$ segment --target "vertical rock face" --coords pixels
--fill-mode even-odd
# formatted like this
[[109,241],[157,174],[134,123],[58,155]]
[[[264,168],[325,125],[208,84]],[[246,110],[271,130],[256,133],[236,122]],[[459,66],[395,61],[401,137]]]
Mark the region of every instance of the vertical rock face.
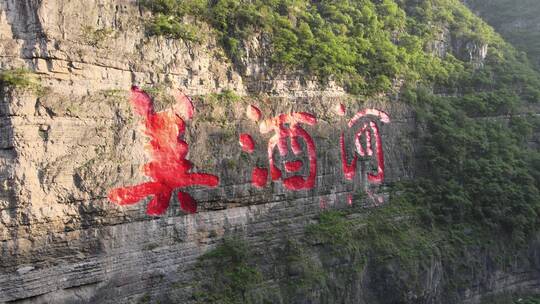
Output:
[[[330,85],[322,89],[316,81],[291,75],[270,76],[260,53],[265,46],[264,37],[250,41],[241,74],[228,60],[208,29],[200,28],[207,33],[202,44],[148,37],[144,34],[144,22],[147,17],[134,0],[0,0],[0,67],[5,70],[24,67],[37,73],[41,90],[1,87],[0,99],[0,302],[35,303],[131,303],[148,298],[166,300],[174,288],[177,303],[189,303],[196,260],[226,235],[234,233],[245,235],[251,244],[263,251],[285,238],[299,236],[322,208],[349,208],[349,203],[369,207],[386,202],[385,183],[413,176],[415,167],[414,116],[404,104],[388,98],[352,102],[338,86]],[[144,150],[148,140],[140,129],[141,118],[133,114],[129,99],[129,88],[133,85],[155,92],[156,111],[170,111],[169,88],[179,89],[194,97],[195,114],[188,123],[184,138],[189,146],[188,160],[194,163],[194,172],[206,172],[219,176],[220,182],[217,188],[193,187],[185,189],[199,204],[199,213],[184,214],[175,198],[163,217],[148,216],[145,212],[149,199],[124,207],[113,204],[106,198],[110,189],[143,183],[149,180],[140,170],[150,160]],[[261,133],[261,122],[251,121],[245,113],[249,104],[260,108],[263,121],[284,113],[307,112],[317,117],[317,124],[301,126],[314,141],[318,169],[314,188],[291,191],[279,180],[269,182],[261,189],[252,185],[252,170],[256,167],[268,167],[268,143],[274,133]],[[377,174],[377,163],[360,159],[352,180],[348,180],[342,169],[340,134],[345,133],[345,147],[354,147],[355,131],[347,123],[363,109],[377,109],[389,114],[389,123],[377,122],[385,164],[383,185],[372,186],[367,173]],[[442,268],[435,260],[426,283],[428,303],[437,303]],[[352,282],[346,303],[370,303],[365,294],[367,282]],[[462,46],[472,61],[482,62],[487,46],[467,45]],[[253,154],[243,153],[237,139],[244,133],[252,136],[255,145]],[[206,95],[229,91],[242,96],[217,102]],[[520,280],[501,274],[502,288]],[[433,47],[443,57],[448,38],[442,37],[443,42]],[[356,194],[367,191],[367,199],[356,199]],[[354,148],[344,151],[352,161]],[[314,295],[314,303],[329,301]],[[533,282],[528,271],[521,279]],[[299,172],[305,176],[310,168],[306,167]]]
[[[368,184],[367,176],[359,173],[367,163],[362,162],[354,181],[345,180],[342,172],[338,134],[348,129],[347,122],[360,109],[375,108],[388,112],[392,123],[380,125],[386,164],[386,181],[412,175],[413,146],[409,136],[413,126],[410,111],[398,102],[387,100],[350,103],[341,88],[332,85],[322,90],[316,81],[285,75],[269,77],[257,53],[264,41],[254,40],[242,76],[232,67],[210,33],[206,35],[202,45],[158,38],[148,38],[144,32],[145,16],[135,1],[119,0],[91,1],[38,1],[0,0],[0,67],[5,70],[23,67],[37,73],[41,91],[2,87],[0,107],[0,301],[19,301],[31,303],[70,302],[118,303],[135,301],[145,295],[167,294],[173,284],[185,285],[184,298],[189,300],[191,268],[198,257],[226,234],[235,231],[248,235],[256,245],[268,234],[295,236],[324,207],[347,207],[352,193],[364,190]],[[145,214],[147,200],[128,207],[117,206],[106,199],[109,189],[148,181],[139,168],[149,160],[143,149],[148,140],[139,129],[140,117],[134,115],[129,102],[129,89],[133,84],[157,93],[157,111],[167,110],[168,88],[176,88],[196,97],[194,118],[188,122],[185,139],[189,146],[188,159],[194,163],[194,171],[209,172],[220,177],[218,188],[193,187],[186,190],[199,202],[199,213],[189,215],[182,212],[176,199],[163,217],[152,217]],[[257,123],[249,120],[245,113],[246,107],[252,104],[260,108],[264,119],[291,112],[309,112],[318,118],[317,125],[303,127],[315,143],[318,164],[315,186],[311,190],[290,191],[279,181],[269,183],[262,189],[252,186],[252,168],[268,166],[267,146],[272,134],[261,134]],[[230,90],[241,96],[264,96],[218,104],[204,95]],[[256,144],[254,154],[243,153],[237,141],[241,133],[251,133]],[[343,118],[332,111],[340,103],[347,105],[347,114]],[[375,204],[379,200],[354,201],[358,204]]]

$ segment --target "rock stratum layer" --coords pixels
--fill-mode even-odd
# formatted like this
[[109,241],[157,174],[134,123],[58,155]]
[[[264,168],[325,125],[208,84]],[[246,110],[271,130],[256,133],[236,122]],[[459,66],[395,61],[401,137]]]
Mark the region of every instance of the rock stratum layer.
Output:
[[[382,97],[359,102],[348,97],[342,89],[334,85],[321,87],[317,81],[300,77],[267,75],[260,54],[263,42],[253,39],[242,75],[236,71],[210,34],[201,46],[181,41],[146,36],[144,30],[146,15],[134,1],[122,0],[82,1],[0,0],[0,67],[5,70],[23,67],[36,72],[41,88],[40,92],[3,88],[0,106],[0,302],[31,303],[128,303],[140,301],[188,303],[192,300],[194,270],[198,257],[212,248],[226,235],[243,235],[251,245],[262,251],[277,246],[285,239],[298,237],[324,208],[349,208],[349,198],[355,194],[352,204],[368,207],[386,202],[385,183],[413,177],[416,165],[413,133],[417,131],[413,113],[407,106],[391,97]],[[129,206],[118,206],[108,200],[107,195],[111,189],[148,181],[139,168],[150,160],[143,150],[148,141],[139,128],[141,118],[133,113],[129,100],[129,89],[133,84],[154,92],[157,111],[170,109],[169,88],[179,89],[194,98],[195,114],[187,124],[185,139],[189,146],[188,159],[194,163],[193,172],[208,172],[220,178],[217,188],[193,187],[185,189],[198,203],[198,214],[187,214],[180,210],[178,201],[174,200],[163,217],[152,217],[145,213],[148,200]],[[266,149],[270,134],[261,134],[257,125],[245,115],[248,105],[258,106],[266,118],[292,112],[308,112],[317,117],[317,125],[304,127],[316,144],[317,172],[314,188],[291,192],[278,180],[260,189],[252,185],[252,168],[267,165],[268,158]],[[390,115],[391,123],[379,124],[385,163],[385,179],[382,185],[372,188],[362,166],[353,181],[347,180],[342,170],[339,134],[348,130],[347,121],[362,109],[378,109]],[[477,285],[462,291],[462,298],[474,302],[487,290],[538,289],[538,271],[529,265],[518,265],[506,271],[492,270],[486,265]],[[375,276],[366,269],[364,278],[347,284],[347,291],[339,296],[343,303],[374,303],[376,292],[368,279]],[[440,265],[434,260],[425,283],[425,303],[439,303],[438,282],[442,277]],[[250,133],[257,145],[254,154],[243,153],[238,141],[241,133]],[[242,96],[224,104],[203,96],[231,90]],[[332,296],[315,291],[302,303],[332,303]],[[378,197],[357,198],[356,194],[376,190]],[[336,115],[335,108],[339,103],[347,107],[345,116]],[[537,257],[540,247],[532,243],[529,255]],[[335,261],[336,268],[347,267],[347,260]],[[271,286],[287,277],[280,277],[263,283]]]

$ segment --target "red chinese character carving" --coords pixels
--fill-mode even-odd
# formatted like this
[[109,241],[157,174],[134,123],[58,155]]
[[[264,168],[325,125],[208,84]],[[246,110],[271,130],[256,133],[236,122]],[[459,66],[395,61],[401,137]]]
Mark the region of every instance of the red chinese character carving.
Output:
[[350,206],[352,206],[353,202],[353,196],[352,194],[348,194],[347,199],[347,204]]
[[240,137],[239,141],[243,151],[249,153],[250,153],[254,152],[255,144],[250,134],[241,134]]
[[[135,113],[142,117],[146,135],[150,138],[148,149],[152,161],[143,167],[143,173],[153,181],[134,186],[119,188],[111,190],[108,196],[111,201],[120,205],[127,205],[134,204],[148,196],[154,196],[147,208],[147,214],[152,215],[159,215],[164,213],[168,207],[174,189],[196,185],[212,187],[216,187],[219,183],[219,178],[213,175],[201,173],[189,173],[194,165],[186,159],[189,148],[187,143],[181,138],[185,131],[185,119],[191,119],[193,115],[193,105],[190,98],[180,93],[176,97],[177,102],[171,111],[155,112],[152,100],[145,92],[133,86],[131,100]],[[187,193],[179,191],[177,195],[182,209],[187,212],[192,213],[196,212],[197,205],[194,199]]]
[[[346,179],[353,180],[356,174],[358,155],[364,157],[373,155],[372,141],[375,140],[375,154],[377,162],[377,173],[375,174],[368,172],[367,175],[368,181],[373,184],[380,184],[384,179],[384,155],[382,143],[378,125],[372,120],[371,121],[363,123],[355,133],[354,142],[356,148],[356,152],[350,164],[347,159],[346,148],[344,133],[341,134],[340,141],[343,171]],[[358,121],[365,117],[374,116],[379,119],[382,123],[389,123],[390,121],[389,116],[384,112],[374,109],[366,109],[358,112],[348,123],[348,128],[353,128]],[[362,144],[362,139],[365,139],[365,150]]]
[[[275,133],[269,140],[267,150],[270,169],[270,175],[273,181],[282,179],[285,189],[296,190],[312,189],[315,183],[317,168],[316,145],[311,137],[299,124],[315,125],[317,121],[313,115],[302,112],[287,114],[282,114],[276,117],[262,121],[259,125],[261,134]],[[293,173],[298,172],[307,165],[308,167],[308,173],[307,177],[300,175],[295,175],[283,178],[283,172],[276,164],[274,157],[274,151],[277,147],[280,156],[284,158],[289,155],[288,143],[290,143],[293,156],[298,157],[304,153],[301,142],[304,142],[307,154],[308,164],[304,164],[303,160],[286,161],[282,164],[287,173]],[[252,184],[260,188],[266,185],[268,177],[268,170],[264,168],[255,167],[252,172]],[[240,137],[240,142],[244,152],[252,153],[251,145],[252,141],[251,136],[243,133]],[[262,115],[260,110],[254,106],[248,106],[247,115],[250,119],[256,122],[260,121]]]

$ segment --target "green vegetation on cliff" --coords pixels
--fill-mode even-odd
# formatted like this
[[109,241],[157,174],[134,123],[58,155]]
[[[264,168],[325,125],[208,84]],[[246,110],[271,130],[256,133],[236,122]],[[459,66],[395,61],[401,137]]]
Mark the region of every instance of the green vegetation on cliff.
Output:
[[200,271],[200,281],[204,282],[194,294],[195,300],[199,303],[245,303],[248,291],[261,281],[261,274],[257,269],[248,263],[247,259],[250,253],[249,248],[246,243],[234,238],[229,238],[212,251],[202,256],[199,263],[198,268]]
[[[362,217],[352,217],[345,211],[322,213],[318,223],[308,228],[306,235],[296,246],[285,246],[302,258],[286,258],[285,263],[305,277],[294,286],[279,287],[289,298],[299,294],[308,295],[309,286],[323,295],[347,294],[335,283],[341,279],[349,283],[371,269],[373,284],[381,282],[385,289],[373,285],[374,300],[392,297],[386,303],[416,303],[409,294],[421,294],[421,280],[434,260],[440,261],[444,274],[441,290],[450,301],[457,301],[459,292],[476,281],[474,271],[485,262],[471,257],[471,253],[487,252],[503,270],[512,258],[530,241],[540,228],[540,152],[531,145],[532,136],[540,130],[540,121],[526,109],[540,106],[540,77],[523,54],[517,51],[457,0],[374,0],[346,1],[268,0],[242,1],[238,0],[194,1],[156,0],[143,3],[154,12],[154,19],[149,22],[150,33],[191,40],[187,19],[207,23],[214,30],[232,62],[241,63],[248,43],[254,37],[262,38],[272,51],[266,54],[275,71],[301,72],[318,77],[323,83],[333,79],[344,85],[350,93],[367,96],[398,91],[400,99],[416,109],[421,162],[417,179],[389,186],[393,191],[389,206],[364,213]],[[337,259],[347,260],[352,269],[336,273],[331,262]],[[223,290],[223,282],[233,282],[227,287],[237,295],[243,293],[233,278],[218,281],[219,290]],[[317,258],[311,257],[304,252],[316,252]],[[231,302],[240,297],[226,295]]]
[[39,94],[43,92],[43,89],[40,84],[36,75],[32,72],[26,69],[20,68],[18,69],[0,70],[0,89],[6,88],[26,90]]
[[[352,94],[368,94],[387,91],[395,88],[395,81],[402,79],[412,82],[422,79],[432,79],[448,73],[447,69],[453,69],[451,59],[444,61],[430,53],[424,52],[425,44],[437,34],[429,27],[428,22],[444,23],[455,28],[454,34],[471,39],[483,40],[492,33],[463,7],[455,16],[427,5],[420,5],[415,8],[413,16],[407,16],[405,9],[409,4],[405,2],[388,0],[380,1],[329,1],[313,2],[305,0],[252,1],[232,0],[209,1],[147,0],[142,4],[156,13],[148,25],[148,33],[189,40],[199,40],[192,29],[194,22],[207,22],[216,33],[222,45],[233,62],[240,62],[245,55],[246,46],[252,37],[258,37],[271,47],[270,51],[261,55],[268,56],[273,68],[278,71],[290,71],[307,72],[325,82],[332,79],[344,85]],[[197,21],[184,22],[188,16]],[[420,21],[416,16],[425,19]]]
[[[231,0],[208,1],[202,0],[185,1],[179,0],[143,0],[142,5],[155,13],[148,23],[149,34],[195,41],[199,41],[194,27],[201,22],[209,24],[233,62],[241,62],[246,54],[247,45],[255,36],[263,40],[269,51],[260,55],[269,57],[272,67],[278,71],[296,71],[316,76],[323,82],[333,79],[344,85],[350,93],[366,95],[397,89],[397,80],[406,80],[410,85],[419,81],[430,82],[454,76],[459,77],[461,72],[469,68],[470,62],[463,62],[466,51],[463,46],[467,44],[478,46],[488,43],[503,44],[502,40],[490,28],[456,0],[418,1],[414,0],[354,1],[325,1],[313,2],[305,0],[263,0],[253,1]],[[442,58],[436,56],[437,47],[431,42],[445,38],[457,45]],[[492,48],[496,56],[504,56],[499,48]],[[444,38],[444,31],[450,31],[451,37]]]

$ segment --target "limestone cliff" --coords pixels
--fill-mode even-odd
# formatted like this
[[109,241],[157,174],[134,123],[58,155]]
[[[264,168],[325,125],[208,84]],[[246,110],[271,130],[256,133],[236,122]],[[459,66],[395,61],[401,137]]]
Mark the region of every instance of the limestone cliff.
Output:
[[[129,301],[148,293],[155,293],[174,282],[189,280],[189,266],[228,231],[241,230],[248,232],[256,239],[276,229],[286,229],[295,234],[318,212],[321,198],[336,204],[346,204],[348,193],[354,191],[353,184],[342,183],[339,156],[339,142],[334,134],[345,127],[345,121],[330,110],[346,96],[339,88],[322,89],[315,83],[296,78],[265,79],[265,74],[252,73],[242,78],[224,58],[221,50],[210,37],[204,45],[198,46],[178,41],[146,37],[143,25],[145,17],[134,1],[2,1],[1,6],[1,27],[2,69],[23,67],[36,72],[44,92],[4,88],[2,100],[2,193],[0,234],[2,245],[0,302],[27,298],[36,302],[75,301]],[[186,216],[174,203],[165,217],[155,218],[146,215],[144,203],[125,208],[112,204],[106,197],[110,188],[132,184],[145,179],[138,167],[146,161],[143,149],[147,139],[137,129],[139,120],[132,112],[128,97],[131,85],[156,89],[177,88],[193,96],[232,90],[238,94],[262,95],[258,98],[245,97],[227,107],[198,97],[194,102],[196,112],[185,137],[190,147],[189,157],[197,169],[217,173],[222,181],[217,189],[193,189],[192,194],[199,203],[200,213]],[[312,112],[319,117],[318,125],[309,129],[316,141],[320,169],[317,177],[318,189],[289,195],[279,183],[260,191],[251,186],[251,168],[265,156],[264,148],[251,160],[241,153],[238,137],[241,132],[251,132],[262,147],[264,139],[244,114],[248,104],[260,106],[268,117],[291,110]],[[351,110],[376,106],[389,111],[393,123],[381,131],[394,136],[384,136],[388,162],[387,178],[394,179],[410,174],[411,157],[402,157],[403,152],[410,154],[410,146],[400,146],[407,141],[411,118],[403,106],[386,104],[382,101],[351,105]],[[168,283],[156,285],[156,278],[166,278]]]
[[[413,111],[395,95],[381,95],[370,98],[353,98],[335,83],[323,85],[316,80],[293,73],[268,73],[263,58],[265,48],[263,38],[254,38],[247,47],[242,69],[234,68],[209,28],[199,28],[207,34],[202,44],[146,35],[144,25],[150,13],[133,0],[0,0],[0,68],[4,70],[23,68],[36,77],[36,88],[2,86],[0,99],[0,302],[31,303],[121,303],[152,302],[191,303],[196,287],[193,282],[199,275],[198,258],[221,242],[225,236],[242,235],[268,264],[260,264],[264,272],[273,274],[259,285],[268,300],[277,303],[398,303],[377,286],[384,273],[368,266],[353,280],[340,278],[339,269],[348,269],[353,258],[342,257],[318,262],[337,269],[329,276],[344,290],[310,290],[287,299],[283,296],[267,297],[296,273],[294,269],[284,270],[274,263],[287,240],[299,238],[323,209],[351,210],[351,217],[363,217],[365,209],[389,202],[386,184],[414,177],[419,166],[416,154],[416,133],[420,132]],[[218,175],[220,182],[216,188],[190,187],[186,190],[198,203],[198,212],[190,215],[182,211],[176,197],[162,217],[146,215],[147,200],[128,206],[117,206],[106,197],[110,190],[147,181],[140,167],[150,161],[143,148],[149,140],[140,129],[141,117],[134,114],[129,98],[132,84],[143,88],[155,97],[157,111],[167,111],[171,104],[170,96],[178,89],[191,96],[195,110],[184,137],[189,146],[188,159],[194,163],[194,172],[206,172]],[[315,142],[317,163],[316,186],[308,190],[290,191],[281,181],[270,182],[261,189],[252,185],[252,168],[267,165],[270,134],[261,134],[259,126],[247,117],[246,108],[251,105],[259,107],[265,119],[292,112],[308,112],[317,117],[317,124],[303,126]],[[378,123],[385,163],[384,182],[376,187],[369,183],[370,162],[363,162],[352,182],[343,173],[339,135],[349,129],[348,120],[363,109],[377,109],[388,114],[390,123]],[[484,263],[470,285],[456,291],[456,301],[478,302],[482,295],[495,291],[519,289],[538,290],[539,278],[538,243],[532,242],[528,249],[515,255],[533,257],[525,265],[517,260],[507,269],[491,267],[489,253],[475,252]],[[445,303],[438,286],[445,275],[435,255],[416,293],[410,292],[409,303]],[[443,37],[434,51],[443,56],[447,45],[453,45],[465,60],[481,67],[488,46]],[[244,153],[238,140],[241,133],[251,134],[257,146],[254,154]],[[321,248],[307,255],[324,255],[326,249]],[[347,108],[344,117],[336,109],[340,104]],[[262,302],[255,291],[252,300]]]

